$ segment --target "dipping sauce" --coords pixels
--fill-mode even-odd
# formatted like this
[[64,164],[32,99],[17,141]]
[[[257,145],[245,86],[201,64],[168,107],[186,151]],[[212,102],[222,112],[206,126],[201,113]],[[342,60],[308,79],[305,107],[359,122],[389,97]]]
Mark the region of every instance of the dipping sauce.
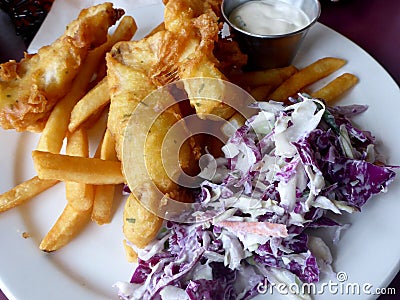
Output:
[[310,22],[310,21],[306,14],[299,8],[281,1],[265,0],[256,0],[254,1],[249,1],[236,7],[229,16],[229,21],[237,27],[252,34],[265,35],[280,35],[290,33],[306,27]]

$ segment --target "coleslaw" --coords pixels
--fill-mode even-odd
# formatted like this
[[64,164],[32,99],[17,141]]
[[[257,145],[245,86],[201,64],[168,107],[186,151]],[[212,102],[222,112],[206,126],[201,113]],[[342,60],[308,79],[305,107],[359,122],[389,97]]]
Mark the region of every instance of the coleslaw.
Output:
[[[293,104],[287,106],[279,102],[259,102],[252,105],[257,113],[233,134],[223,148],[224,157],[215,159],[217,168],[213,178],[204,181],[198,191],[196,201],[203,209],[198,213],[206,213],[204,209],[222,212],[206,221],[192,224],[177,223],[166,221],[156,240],[143,249],[138,249],[138,264],[130,281],[115,283],[120,299],[251,299],[259,294],[257,288],[261,282],[295,284],[319,282],[321,272],[331,272],[332,255],[323,240],[309,233],[310,228],[334,227],[339,231],[348,225],[337,222],[332,216],[360,211],[365,203],[373,196],[386,191],[388,186],[395,178],[394,166],[386,165],[384,159],[376,150],[374,137],[371,132],[361,130],[352,124],[351,118],[365,111],[368,107],[361,105],[327,107],[323,101],[301,94],[297,99],[291,98]],[[298,299],[309,299],[310,295],[298,295]]]

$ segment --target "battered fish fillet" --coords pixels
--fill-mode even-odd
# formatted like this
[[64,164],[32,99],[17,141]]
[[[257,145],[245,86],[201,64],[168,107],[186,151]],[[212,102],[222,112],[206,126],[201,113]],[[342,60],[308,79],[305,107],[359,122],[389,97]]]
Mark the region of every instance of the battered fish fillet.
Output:
[[[122,159],[122,151],[125,129],[133,112],[148,95],[159,87],[159,79],[152,74],[153,66],[159,61],[162,50],[169,42],[170,46],[176,46],[176,41],[168,31],[159,31],[149,37],[138,41],[121,42],[116,44],[106,56],[107,66],[107,75],[111,100],[107,126],[115,138],[117,155],[121,161],[125,162],[127,158]],[[145,152],[146,167],[136,161],[143,159],[142,149],[133,149],[126,155],[130,155],[132,174],[128,175],[135,178],[134,182],[130,182],[130,188],[134,191],[126,201],[124,209],[124,224],[123,229],[125,237],[132,243],[138,247],[143,247],[155,237],[162,224],[163,220],[143,206],[141,201],[147,201],[143,198],[153,201],[160,201],[157,195],[153,194],[154,190],[148,187],[151,182],[163,193],[174,199],[178,200],[181,196],[179,185],[169,177],[164,168],[161,152],[161,145],[168,129],[181,119],[179,106],[175,105],[163,111],[161,115],[154,123],[150,130],[140,130],[142,121],[138,125],[138,129],[131,134],[136,135],[146,135]],[[180,151],[179,162],[174,168],[181,168],[186,171],[190,169],[191,163],[195,162],[193,146],[189,143],[185,143]],[[163,90],[163,98],[169,98],[173,100],[167,90]],[[128,222],[133,219],[137,222]],[[128,167],[124,165],[124,170]]]
[[[142,100],[159,87],[158,82],[151,74],[152,67],[159,60],[159,56],[162,52],[160,47],[169,42],[174,43],[176,42],[168,31],[161,31],[149,37],[138,41],[121,42],[116,44],[106,56],[107,66],[107,73],[111,102],[109,111],[107,127],[115,138],[117,155],[120,160],[124,162],[122,150],[126,126],[133,112],[139,104],[144,105]],[[178,196],[179,186],[168,175],[164,169],[161,153],[161,145],[168,130],[183,117],[177,104],[164,110],[160,106],[162,113],[152,126],[148,132],[143,132],[147,137],[145,147],[146,169],[140,170],[139,164],[135,164],[133,172],[148,174],[152,180],[162,193]],[[181,147],[179,162],[175,167],[174,173],[178,173],[180,168],[190,173],[191,163],[195,160],[191,143],[186,143]],[[162,90],[163,103],[174,103],[173,96],[166,90]],[[138,176],[136,183],[139,187],[146,180],[145,176]],[[138,159],[143,159],[142,154],[132,148],[132,155],[139,155]]]
[[122,9],[114,9],[112,3],[104,3],[81,11],[77,19],[69,24],[64,34],[52,44],[41,48],[36,55],[27,54],[19,63],[13,60],[0,65],[0,125],[5,129],[15,129],[19,131],[41,131],[49,114],[56,103],[67,93],[87,54],[90,50],[102,44],[107,40],[108,30],[124,13]]
[[[107,66],[107,75],[111,101],[107,125],[110,131],[115,136],[117,156],[122,160],[122,147],[125,129],[131,115],[137,106],[145,97],[158,88],[164,85],[163,76],[161,73],[154,74],[159,70],[154,68],[163,56],[166,49],[171,48],[177,49],[180,40],[167,31],[160,31],[148,37],[138,41],[118,42],[106,56]],[[173,118],[179,119],[181,118],[178,106],[175,106],[165,112],[177,116]],[[165,97],[172,97],[172,96],[166,93]]]
[[[214,44],[218,40],[219,24],[219,13],[220,1],[182,0],[171,0],[166,3],[165,12],[165,30],[161,29],[146,38],[136,41],[121,42],[115,45],[106,58],[108,71],[107,72],[111,101],[107,126],[115,138],[117,155],[122,162],[122,148],[125,128],[130,117],[135,108],[146,96],[159,87],[176,80],[198,77],[204,77],[224,80],[225,76],[215,67],[218,62],[213,55]],[[184,87],[189,96],[197,96],[198,89],[202,88],[204,99],[193,99],[192,104],[199,115],[213,114],[228,119],[234,112],[232,108],[224,103],[210,100],[211,99],[223,99],[225,86],[217,82],[213,85],[201,87],[192,84]],[[159,182],[158,187],[166,193],[171,192],[172,185],[168,186],[167,175],[158,171],[154,175],[154,180]],[[180,111],[175,111],[176,116],[175,123],[179,118]]]
[[[216,66],[218,63],[213,54],[214,43],[218,40],[219,24],[218,18],[220,1],[182,0],[171,0],[166,3],[164,29],[161,25],[152,35],[137,41],[121,42],[115,45],[106,58],[107,64],[107,75],[111,100],[107,127],[115,137],[117,156],[124,163],[123,155],[128,155],[135,175],[134,182],[130,182],[130,188],[135,191],[128,199],[124,211],[124,234],[129,241],[141,248],[154,237],[162,223],[161,218],[141,207],[143,198],[156,200],[153,189],[149,188],[149,175],[151,180],[162,193],[181,202],[182,189],[168,175],[164,169],[161,153],[161,144],[167,131],[182,118],[178,105],[165,109],[148,132],[142,132],[140,123],[132,134],[140,136],[146,135],[145,152],[146,167],[134,163],[143,159],[141,149],[133,149],[127,154],[123,152],[123,140],[126,127],[133,112],[151,92],[173,81],[196,77],[205,77],[217,79],[226,79]],[[221,99],[224,93],[224,86],[216,84],[202,89],[205,93],[200,105],[194,105],[200,101],[193,99],[192,103],[199,115],[214,114],[227,118],[233,114],[232,109],[223,103],[210,100],[211,99]],[[179,163],[181,168],[190,170],[197,157],[196,144],[184,143],[179,154]],[[197,96],[198,86],[189,85],[184,87],[189,96]],[[132,219],[145,221],[146,238],[139,229],[140,224],[126,221]],[[166,92],[162,97],[173,97]]]
[[[225,76],[217,67],[218,62],[213,53],[215,42],[218,41],[220,8],[221,0],[204,1],[200,0],[171,0],[165,2],[164,24],[165,30],[160,29],[153,34],[141,40],[118,43],[107,57],[108,76],[111,98],[111,103],[108,122],[108,126],[115,137],[117,145],[117,152],[121,160],[122,153],[122,141],[126,123],[138,103],[151,92],[157,88],[175,80],[202,77],[226,80]],[[184,86],[198,115],[214,114],[224,118],[229,118],[234,112],[232,108],[221,102],[214,101],[208,99],[222,99],[224,94],[224,85],[217,82],[202,89],[203,100],[194,99],[200,87],[192,85]]]
[[[219,38],[218,34],[220,30],[220,20],[221,14],[220,9],[222,1],[218,0],[164,0],[165,5],[164,21],[166,30],[174,33],[184,38],[187,44],[192,44],[186,48],[186,52],[182,53],[177,66],[177,73],[180,79],[199,78],[212,78],[217,80],[213,81],[207,81],[207,85],[200,81],[184,81],[185,89],[190,100],[191,105],[195,108],[197,115],[201,118],[207,118],[214,115],[227,119],[233,115],[235,110],[224,102],[230,100],[226,98],[226,85],[218,80],[228,80],[225,76],[218,68],[219,62],[215,57],[213,52],[215,45]],[[197,99],[200,95],[203,99],[201,100]]]

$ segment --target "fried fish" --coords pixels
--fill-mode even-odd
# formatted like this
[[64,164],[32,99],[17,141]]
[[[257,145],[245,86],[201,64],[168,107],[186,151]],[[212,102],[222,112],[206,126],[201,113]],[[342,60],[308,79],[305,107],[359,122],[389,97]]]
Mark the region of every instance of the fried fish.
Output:
[[[107,75],[111,100],[107,126],[115,138],[118,157],[122,161],[124,170],[131,168],[133,174],[125,174],[128,179],[129,186],[133,192],[127,201],[124,213],[124,232],[127,239],[136,246],[143,247],[157,232],[162,223],[154,210],[140,209],[144,202],[154,203],[159,198],[155,196],[155,189],[149,188],[153,183],[161,194],[179,201],[188,200],[180,185],[167,174],[161,154],[161,145],[165,143],[164,138],[169,129],[183,118],[178,105],[173,105],[162,110],[162,114],[155,120],[151,128],[145,128],[146,115],[134,122],[133,130],[129,127],[131,133],[137,140],[129,145],[133,148],[125,152],[124,145],[125,131],[133,113],[140,109],[148,95],[168,84],[182,79],[183,85],[179,87],[185,90],[191,104],[200,118],[206,118],[211,115],[228,119],[234,112],[233,108],[222,101],[225,91],[225,85],[220,82],[226,79],[224,75],[218,68],[219,63],[213,53],[215,44],[218,40],[220,28],[220,0],[170,0],[165,2],[164,23],[143,39],[117,43],[107,55]],[[179,153],[179,162],[171,169],[191,170],[198,158],[198,147],[192,138],[192,142],[184,143]],[[148,238],[144,241],[136,222],[128,222],[133,219],[144,219],[148,225],[146,234]],[[185,79],[200,78],[202,77],[216,79],[209,85],[202,85],[201,80],[190,84],[185,84]],[[137,145],[139,140],[145,138],[144,150]],[[168,98],[173,97],[166,92],[159,98]],[[157,104],[149,109],[160,110]],[[202,91],[200,100],[197,96],[200,88]],[[161,200],[154,206],[161,206]],[[130,166],[125,166],[128,160]],[[146,163],[142,163],[143,158]]]
[[88,52],[92,49],[102,44],[107,40],[108,30],[125,12],[120,9],[115,9],[111,3],[104,3],[81,11],[77,19],[70,23],[63,35],[50,45],[42,47],[36,54],[28,54],[19,62],[12,60],[0,65],[0,125],[5,129],[15,129],[19,131],[41,131],[50,112],[54,106],[69,90],[74,79],[83,63]]

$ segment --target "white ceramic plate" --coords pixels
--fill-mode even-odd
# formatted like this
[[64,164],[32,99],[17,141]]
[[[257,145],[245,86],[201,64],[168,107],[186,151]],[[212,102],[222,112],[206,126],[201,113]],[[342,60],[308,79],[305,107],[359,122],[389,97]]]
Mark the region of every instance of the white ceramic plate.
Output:
[[[100,226],[91,223],[78,238],[64,248],[54,253],[48,254],[41,252],[38,248],[41,239],[51,227],[66,203],[63,184],[59,184],[22,206],[1,214],[0,219],[0,287],[10,299],[117,299],[113,283],[119,280],[129,281],[134,267],[126,261],[122,243],[122,208],[123,198],[117,201],[112,224]],[[343,97],[342,104],[356,103],[369,105],[370,109],[356,120],[361,127],[372,131],[377,137],[380,151],[386,155],[390,164],[400,164],[400,141],[397,136],[400,123],[398,117],[400,93],[399,88],[383,68],[365,52],[356,45],[339,34],[321,24],[317,24],[309,33],[295,62],[295,66],[302,67],[320,58],[327,56],[343,57],[349,61],[334,77],[344,72],[351,72],[359,76],[360,82],[352,91]],[[339,245],[332,247],[334,258],[334,270],[347,273],[348,278],[347,283],[370,283],[374,288],[385,287],[399,270],[400,246],[400,219],[398,215],[400,208],[400,190],[398,177],[390,187],[388,192],[373,199],[364,207],[362,212],[343,218],[353,224],[343,235]],[[4,192],[22,181],[32,177],[35,173],[31,159],[31,151],[35,148],[39,135],[0,130],[0,161],[1,169],[0,192]],[[162,20],[162,5],[139,8],[134,16],[139,24],[139,38]],[[328,292],[321,296],[316,296],[315,299],[328,299],[335,297]],[[355,295],[336,295],[337,299],[358,297]],[[377,296],[361,294],[359,299],[374,298]],[[21,236],[25,231],[31,236],[25,239]],[[268,299],[281,299],[281,297],[268,295]]]

